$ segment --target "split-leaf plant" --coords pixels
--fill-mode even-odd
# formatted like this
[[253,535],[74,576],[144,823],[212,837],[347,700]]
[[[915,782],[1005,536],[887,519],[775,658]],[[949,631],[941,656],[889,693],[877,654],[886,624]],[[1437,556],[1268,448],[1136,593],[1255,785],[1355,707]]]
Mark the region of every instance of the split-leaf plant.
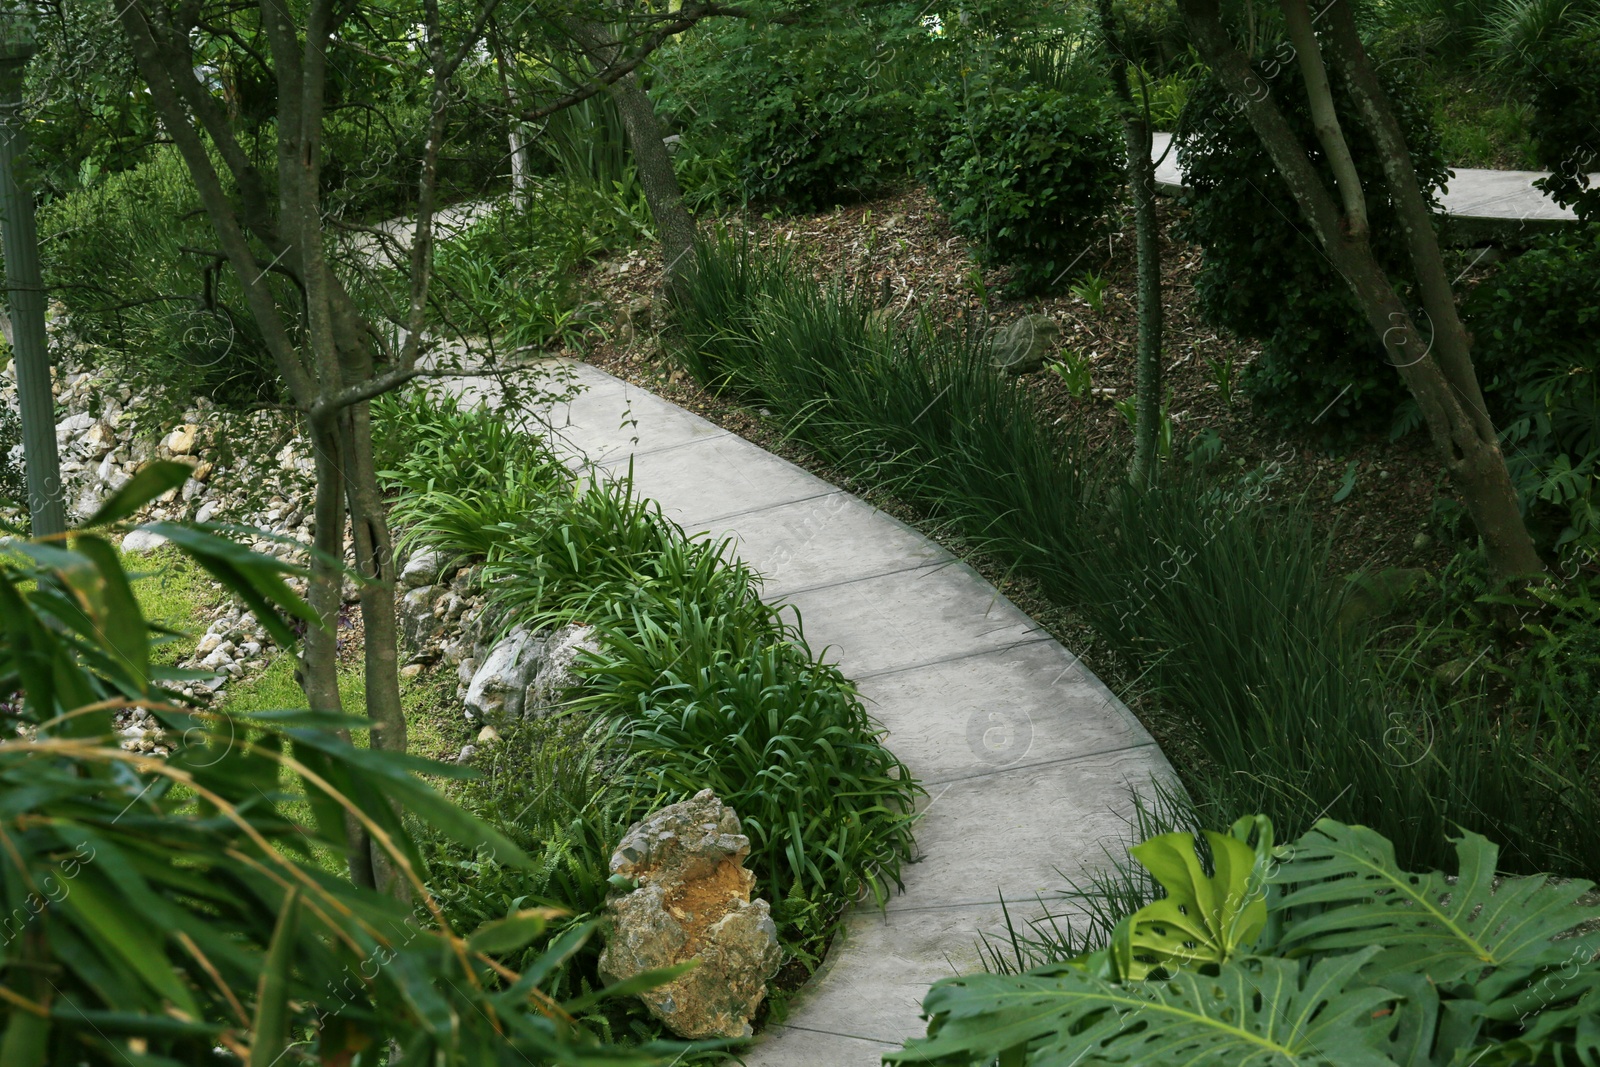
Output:
[[[57,1064],[127,1065],[416,1063],[642,1065],[664,1062],[655,1049],[619,1049],[588,1034],[574,1019],[600,999],[639,989],[640,981],[560,1002],[541,987],[593,929],[570,930],[519,973],[498,960],[537,939],[557,911],[517,907],[465,934],[451,928],[430,892],[412,826],[471,845],[487,843],[503,864],[527,868],[532,861],[503,835],[440,796],[419,774],[460,777],[460,769],[350,743],[348,732],[364,720],[304,710],[225,716],[183,703],[162,685],[191,675],[152,663],[150,646],[162,634],[142,614],[107,529],[189,476],[186,465],[158,462],[134,478],[82,528],[61,539],[0,542],[0,693],[15,736],[0,745],[0,900],[5,908],[0,956],[0,1061],[9,1067]],[[286,586],[287,564],[246,549],[210,529],[162,522],[153,527],[247,604],[279,643],[294,643],[293,622],[317,625],[316,614]],[[404,882],[405,894],[379,893],[331,871],[356,825],[377,843]],[[139,708],[173,740],[167,757],[122,749],[112,716]]]
[[1391,843],[1372,829],[1324,820],[1290,846],[1275,849],[1271,821],[1258,816],[1241,819],[1226,833],[1168,833],[1131,850],[1166,894],[1118,922],[1105,948],[1019,974],[970,975],[939,981],[924,1002],[929,1035],[886,1057],[890,1063],[1030,1067],[1103,1064],[1280,1065],[1340,1064],[1344,1067],[1442,1067],[1463,1064],[1592,1064],[1600,1057],[1600,908],[1580,902],[1590,882],[1496,876],[1497,846],[1469,831],[1455,841],[1458,874],[1407,872],[1398,866]]

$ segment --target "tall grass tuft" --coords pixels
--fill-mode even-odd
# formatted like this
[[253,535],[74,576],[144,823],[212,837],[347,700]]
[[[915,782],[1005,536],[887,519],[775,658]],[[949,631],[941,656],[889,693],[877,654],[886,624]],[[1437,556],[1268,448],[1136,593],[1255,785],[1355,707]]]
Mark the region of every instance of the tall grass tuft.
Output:
[[1582,779],[1568,749],[1400,685],[1360,633],[1341,623],[1344,589],[1329,578],[1329,545],[1313,535],[1299,506],[1259,472],[1231,483],[1173,464],[1147,489],[1126,483],[1123,457],[1096,451],[1038,415],[1025,389],[988,367],[982,322],[957,331],[922,323],[900,333],[877,324],[869,302],[841,286],[821,289],[781,256],[766,259],[724,234],[701,244],[701,270],[682,304],[671,344],[685,369],[770,408],[790,433],[827,461],[913,504],[1089,622],[1160,703],[1183,719],[1204,760],[1183,772],[1205,823],[1223,825],[1241,813],[1263,811],[1291,838],[1323,816],[1371,826],[1392,840],[1407,866],[1442,865],[1449,857],[1448,838],[1464,826],[1508,843],[1502,859],[1513,869],[1600,870],[1600,827],[1583,819],[1594,799],[1569,784]]

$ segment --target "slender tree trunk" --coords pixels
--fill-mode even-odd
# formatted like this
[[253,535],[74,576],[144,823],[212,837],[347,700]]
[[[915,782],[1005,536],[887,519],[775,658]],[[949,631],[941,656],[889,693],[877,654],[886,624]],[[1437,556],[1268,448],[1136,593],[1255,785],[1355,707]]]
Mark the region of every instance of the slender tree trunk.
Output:
[[[610,85],[608,90],[618,108],[663,251],[668,300],[675,300],[694,268],[694,223],[688,212],[664,138],[663,128],[650,98],[632,71]],[[582,50],[598,68],[616,63],[618,48],[603,25],[591,21],[569,20],[569,29]]]
[[[1180,0],[1180,8],[1199,51],[1246,113],[1275,166],[1339,274],[1346,280],[1363,312],[1420,407],[1433,442],[1486,547],[1491,568],[1499,580],[1512,581],[1538,575],[1544,569],[1525,526],[1505,462],[1481,402],[1462,331],[1436,358],[1433,338],[1425,338],[1371,248],[1366,230],[1342,213],[1273,98],[1271,90],[1232,43],[1221,24],[1217,0]],[[1379,133],[1391,194],[1400,208],[1418,280],[1431,318],[1437,305],[1447,332],[1455,310],[1441,269],[1433,276],[1427,251],[1432,232],[1404,143],[1393,126],[1387,144],[1382,138],[1383,118],[1392,116],[1374,80],[1366,83],[1367,102],[1357,101]],[[1359,90],[1370,70],[1351,50],[1348,36],[1340,49],[1341,66]],[[1340,12],[1333,14],[1334,37],[1353,32],[1348,24],[1340,31]],[[1327,92],[1326,79],[1312,91]],[[1342,8],[1348,0],[1334,0],[1333,9]],[[1289,6],[1304,0],[1282,0]]]
[[642,186],[654,220],[662,247],[667,279],[668,300],[676,300],[693,269],[695,226],[686,206],[664,138],[663,128],[652,102],[635,74],[631,73],[614,83],[610,91],[623,120]]
[[1160,237],[1151,131],[1147,106],[1134,98],[1128,76],[1126,54],[1117,32],[1110,0],[1099,0],[1098,8],[1101,33],[1110,60],[1113,84],[1120,104],[1125,147],[1125,166],[1135,223],[1137,266],[1138,336],[1136,391],[1135,446],[1129,476],[1135,484],[1146,485],[1154,473],[1161,429],[1163,322]]
[[510,62],[504,43],[499,34],[491,31],[490,38],[503,99],[511,116],[508,134],[511,174],[512,195],[519,200],[523,198],[528,185],[527,151],[528,143],[525,123],[520,119],[521,105],[516,88],[509,75]]

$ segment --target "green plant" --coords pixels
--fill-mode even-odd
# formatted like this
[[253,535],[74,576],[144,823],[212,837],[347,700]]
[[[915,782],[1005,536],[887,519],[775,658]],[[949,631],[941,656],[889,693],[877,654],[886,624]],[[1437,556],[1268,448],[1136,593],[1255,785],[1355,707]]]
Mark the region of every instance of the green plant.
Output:
[[1064,382],[1069,395],[1076,399],[1080,399],[1088,395],[1092,385],[1090,361],[1080,352],[1071,348],[1064,348],[1059,361],[1047,364],[1048,368]]
[[389,394],[373,402],[374,456],[383,488],[400,494],[391,513],[394,524],[406,530],[401,545],[424,541],[458,557],[485,556],[501,541],[504,528],[543,508],[548,498],[572,484],[572,474],[552,455],[541,437],[513,426],[497,413],[476,407],[462,407],[454,397],[431,398],[421,393]]
[[[207,253],[217,242],[182,159],[171,147],[154,150],[146,163],[48,205],[40,212],[41,258],[46,282],[70,311],[73,332],[88,345],[88,354],[122,381],[149,383],[156,403],[182,411],[198,394],[232,406],[277,399],[277,372],[240,289],[220,254]],[[280,298],[289,303],[294,289],[290,281],[274,275]]]
[[613,725],[615,738],[633,758],[619,777],[631,797],[680,799],[708,787],[740,814],[763,895],[781,911],[790,896],[821,904],[830,914],[865,890],[884,901],[910,847],[911,809],[918,787],[904,766],[883,746],[853,687],[836,669],[817,660],[798,627],[759,600],[754,574],[731,557],[731,545],[692,541],[625,483],[598,485],[557,502],[518,526],[491,558],[487,579],[508,619],[556,625],[580,619],[595,627],[603,650],[579,668],[585,685],[570,706],[574,712],[593,712]]
[[[1175,146],[1186,177],[1184,236],[1205,250],[1196,286],[1201,311],[1208,321],[1262,342],[1262,352],[1241,374],[1239,382],[1263,413],[1285,426],[1334,428],[1342,422],[1371,428],[1387,422],[1406,393],[1399,375],[1389,364],[1345,284],[1299,222],[1298,210],[1251,126],[1212,75],[1194,89]],[[1443,184],[1447,170],[1424,111],[1391,63],[1380,70],[1410,148],[1425,197],[1432,198]],[[1388,199],[1368,193],[1373,244],[1380,261],[1392,270],[1406,262]],[[1351,124],[1346,131],[1364,186],[1370,191],[1384,187],[1380,153],[1360,129]],[[1274,94],[1301,143],[1316,143],[1303,91]],[[1257,62],[1263,81],[1300,85],[1292,60]],[[1338,87],[1334,95],[1341,114],[1355,112]]]
[[1167,893],[1120,922],[1109,945],[1083,957],[1016,975],[976,975],[940,980],[927,995],[928,1035],[885,1057],[888,1062],[1013,1066],[1080,1063],[1237,1063],[1404,1065],[1586,1061],[1600,1052],[1600,1033],[1591,1025],[1600,995],[1600,932],[1573,933],[1600,916],[1600,907],[1576,903],[1591,883],[1549,884],[1544,876],[1496,881],[1496,846],[1470,832],[1456,841],[1458,875],[1408,873],[1396,863],[1392,844],[1368,828],[1324,820],[1287,849],[1275,850],[1271,822],[1260,816],[1238,820],[1227,834],[1206,832],[1206,850],[1189,833],[1165,834],[1131,850]]
[[1022,293],[1057,285],[1089,245],[1117,189],[1120,143],[1114,133],[1111,111],[1097,85],[1085,74],[1048,85],[996,81],[945,86],[932,99],[943,126],[924,172],[928,183],[949,214],[954,230],[976,242],[981,260],[1012,266],[1011,288]]
[[1103,312],[1105,295],[1108,284],[1104,276],[1094,272],[1087,272],[1077,281],[1068,287],[1073,296],[1085,303],[1096,314]]
[[[1093,451],[1037,411],[1028,390],[992,372],[980,328],[951,332],[925,321],[892,335],[869,328],[870,299],[837,286],[823,291],[797,269],[759,262],[748,247],[726,238],[702,243],[702,262],[714,263],[685,294],[678,325],[667,338],[681,360],[714,362],[721,387],[770,409],[786,431],[830,465],[893,496],[964,539],[966,546],[1037,582],[1040,592],[1093,628],[1149,698],[1178,717],[1184,738],[1202,754],[1184,764],[1185,780],[1202,813],[1264,810],[1289,834],[1305,832],[1320,814],[1373,826],[1394,840],[1409,863],[1434,863],[1447,833],[1460,825],[1504,839],[1514,868],[1590,871],[1600,850],[1593,795],[1565,784],[1584,777],[1576,754],[1545,749],[1536,729],[1414,690],[1367,642],[1366,629],[1342,621],[1347,595],[1330,577],[1329,545],[1284,491],[1272,466],[1223,477],[1195,464],[1168,464],[1152,486],[1128,486],[1122,459]],[[765,283],[734,298],[716,286],[758,273]]]
[[[156,462],[113,495],[85,528],[54,542],[8,540],[0,557],[0,690],[23,734],[0,746],[6,849],[0,884],[6,915],[4,1007],[0,1043],[8,1067],[42,1067],[44,1063],[177,1064],[364,1061],[392,1044],[409,1059],[486,1063],[640,1064],[663,1061],[648,1049],[617,1049],[580,1027],[573,1018],[619,988],[559,1000],[540,988],[561,958],[546,951],[521,974],[493,960],[541,936],[551,911],[513,908],[463,936],[449,926],[428,889],[424,859],[400,814],[459,844],[488,843],[506,866],[528,867],[529,857],[497,831],[444,799],[417,774],[460,775],[456,768],[355,746],[342,734],[365,721],[298,710],[227,716],[184,705],[164,687],[185,675],[151,663],[151,632],[104,530],[190,476],[186,465]],[[284,585],[289,565],[193,527],[168,523],[154,527],[246,603],[281,645],[294,643],[291,619],[316,626],[316,614]],[[405,893],[364,890],[318,865],[317,851],[343,855],[357,823],[380,842]],[[114,711],[141,708],[174,739],[166,758],[123,750],[111,725]]]
[[662,109],[676,116],[688,139],[729,160],[747,199],[800,210],[814,210],[861,197],[902,177],[915,148],[914,93],[918,79],[910,62],[918,34],[910,10],[886,6],[820,27],[731,24],[706,27],[660,54]]
[[1236,373],[1231,359],[1226,355],[1215,357],[1206,357],[1205,361],[1212,382],[1216,387],[1218,395],[1226,407],[1231,410],[1233,406]]
[[1527,68],[1535,72],[1534,118],[1531,129],[1540,163],[1552,172],[1539,183],[1553,198],[1572,207],[1582,219],[1600,219],[1600,186],[1592,186],[1588,175],[1600,167],[1600,146],[1596,142],[1595,127],[1600,118],[1600,91],[1591,75],[1600,61],[1600,27],[1592,10],[1584,22],[1576,24],[1572,33],[1544,38],[1530,46]]
[[1476,337],[1475,357],[1488,401],[1531,529],[1546,550],[1571,558],[1600,551],[1600,501],[1594,494],[1594,477],[1600,456],[1600,348],[1591,337],[1600,320],[1600,221],[1574,231],[1542,238],[1471,293],[1462,312]]

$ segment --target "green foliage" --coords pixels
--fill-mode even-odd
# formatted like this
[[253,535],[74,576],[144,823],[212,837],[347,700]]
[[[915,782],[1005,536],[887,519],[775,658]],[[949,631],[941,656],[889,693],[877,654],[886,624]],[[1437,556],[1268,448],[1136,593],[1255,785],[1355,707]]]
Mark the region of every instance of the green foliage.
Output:
[[[41,252],[46,282],[68,308],[74,332],[119,380],[149,384],[156,399],[187,406],[197,394],[232,406],[277,398],[277,372],[232,272],[221,257],[203,253],[217,246],[215,234],[200,208],[199,198],[177,149],[154,150],[148,162],[53,203],[40,212]],[[283,281],[285,299],[293,288]]]
[[[1600,1031],[1592,1024],[1600,994],[1600,931],[1567,937],[1579,925],[1600,918],[1600,908],[1575,903],[1591,883],[1548,884],[1544,876],[1496,880],[1496,846],[1469,832],[1455,842],[1458,876],[1409,873],[1397,864],[1392,844],[1370,829],[1324,819],[1288,849],[1273,850],[1271,823],[1261,816],[1236,822],[1230,834],[1207,834],[1207,851],[1189,834],[1165,835],[1132,850],[1169,894],[1124,920],[1105,949],[1018,975],[975,975],[939,981],[924,1000],[929,1034],[886,1056],[888,1062],[1010,1067],[1110,1063],[1278,1064],[1427,1065],[1587,1062],[1600,1051]],[[1134,954],[1155,950],[1155,969],[1127,967]],[[1201,851],[1209,852],[1215,871],[1201,870]],[[1232,928],[1225,949],[1212,934]]]
[[[576,343],[588,325],[586,307],[574,273],[607,253],[653,239],[652,222],[631,164],[623,172],[626,179],[592,180],[588,169],[556,180],[534,180],[525,199],[504,198],[466,230],[439,243],[436,250],[433,298],[436,319],[456,332],[486,336],[518,353]],[[580,157],[574,148],[573,166],[609,171],[604,161]]]
[[731,23],[701,27],[661,54],[657,95],[663,110],[674,116],[689,142],[714,157],[727,154],[746,198],[799,210],[813,210],[862,197],[902,177],[915,150],[915,59],[922,36],[909,7],[889,6],[866,10],[823,27]]
[[[1239,381],[1264,415],[1285,426],[1376,427],[1386,424],[1407,392],[1350,292],[1321,250],[1253,129],[1214,76],[1209,76],[1191,96],[1175,147],[1189,187],[1181,233],[1205,250],[1196,283],[1200,309],[1208,321],[1263,344],[1261,353],[1243,372]],[[1380,263],[1398,280],[1409,276],[1399,224],[1388,200],[1380,153],[1357,123],[1344,129],[1367,196],[1373,247]],[[1424,111],[1392,63],[1378,71],[1408,143],[1425,197],[1432,201],[1445,181],[1446,167]],[[1255,66],[1303,144],[1316,143],[1299,74],[1286,47]],[[1335,102],[1341,114],[1354,113],[1341,85],[1335,84]]]
[[495,412],[478,407],[463,407],[452,397],[431,398],[417,391],[383,396],[373,402],[374,459],[383,488],[400,494],[391,512],[392,523],[405,530],[403,545],[422,540],[459,557],[486,556],[500,539],[496,527],[518,521],[540,509],[550,494],[568,486],[573,478],[536,435],[517,429]]
[[1600,62],[1600,27],[1592,14],[1589,23],[1577,32],[1540,42],[1530,53],[1528,67],[1538,75],[1530,79],[1535,87],[1532,131],[1540,163],[1552,173],[1539,183],[1554,199],[1573,208],[1581,218],[1600,221],[1600,187],[1592,186],[1589,175],[1600,169],[1600,135],[1595,132],[1600,119],[1600,91],[1592,74]]
[[791,896],[836,910],[868,889],[881,903],[910,849],[911,803],[918,789],[905,767],[884,747],[852,684],[811,652],[799,627],[759,600],[755,575],[731,556],[731,545],[692,540],[625,484],[596,486],[523,521],[491,559],[487,578],[508,618],[554,625],[581,619],[595,626],[604,650],[581,670],[585,685],[572,707],[607,719],[634,760],[622,777],[636,797],[681,799],[707,787],[738,812],[752,846],[750,865],[781,918]]
[[[839,910],[865,890],[884,900],[909,851],[913,799],[921,791],[904,766],[889,753],[850,682],[810,651],[799,625],[760,600],[758,578],[732,555],[731,545],[692,539],[623,481],[578,488],[537,437],[522,435],[492,414],[402,398],[379,405],[377,441],[389,484],[402,490],[395,521],[412,526],[409,537],[455,554],[485,558],[484,581],[500,624],[551,627],[578,620],[595,626],[603,651],[578,666],[584,683],[571,695],[570,713],[604,724],[600,737],[524,725],[499,743],[488,785],[462,794],[469,806],[509,825],[509,837],[544,840],[540,880],[499,875],[490,856],[452,855],[460,884],[445,896],[473,915],[486,914],[506,898],[555,898],[583,916],[603,902],[608,852],[630,821],[709,786],[739,813],[753,846],[750,861],[790,950],[813,959]],[[550,774],[568,783],[552,789]]]
[[[370,1062],[392,1043],[408,1059],[481,1063],[646,1064],[661,1061],[648,1050],[621,1050],[598,1040],[573,1021],[606,993],[560,1002],[539,987],[558,960],[545,953],[522,974],[492,969],[483,947],[515,947],[538,935],[551,913],[522,909],[462,941],[435,907],[424,881],[424,859],[400,814],[463,846],[486,842],[505,865],[527,868],[530,857],[496,830],[448,802],[417,774],[460,775],[456,768],[353,746],[339,735],[362,721],[296,710],[233,717],[197,710],[173,700],[162,685],[185,676],[153,663],[147,624],[117,554],[100,531],[188,477],[183,464],[148,466],[65,542],[6,542],[0,561],[0,692],[15,695],[8,710],[27,729],[0,748],[6,859],[0,867],[0,895],[7,916],[2,1048],[7,1067],[38,1067],[46,1063],[216,1064],[220,1055],[251,1063]],[[245,602],[277,639],[289,644],[291,617],[315,626],[315,614],[284,585],[288,565],[192,527],[160,523],[156,528]],[[351,818],[381,842],[408,895],[361,889],[321,868],[312,857],[319,848],[343,855]],[[124,751],[111,727],[114,710],[143,707],[178,743],[166,759]]]
[[1508,262],[1464,301],[1463,314],[1475,337],[1475,361],[1530,528],[1547,549],[1568,557],[1592,557],[1600,548],[1600,503],[1593,486],[1600,455],[1600,301],[1600,224],[1599,220],[1573,231],[1541,238],[1532,248]]
[[[1514,868],[1592,871],[1599,850],[1591,793],[1566,784],[1585,779],[1581,752],[1547,748],[1537,729],[1413,692],[1342,616],[1348,595],[1329,579],[1329,548],[1267,467],[1230,480],[1171,463],[1153,486],[1129,486],[1120,452],[1096,453],[1038,412],[1025,387],[992,372],[980,327],[954,334],[925,323],[892,333],[874,329],[870,301],[843,289],[821,290],[803,273],[724,237],[702,243],[698,279],[683,296],[668,342],[684,365],[710,367],[725,389],[771,410],[789,434],[832,466],[902,501],[1022,577],[1094,629],[1123,668],[1171,715],[1202,756],[1185,764],[1185,778],[1203,813],[1266,810],[1288,834],[1303,832],[1322,814],[1372,826],[1393,839],[1409,863],[1435,863],[1447,834],[1460,825],[1504,838]],[[732,291],[716,286],[753,277],[764,281]]]
[[1087,75],[1070,69],[1046,80],[1031,81],[1005,74],[947,84],[932,98],[941,122],[924,176],[950,216],[954,230],[977,243],[982,260],[1012,265],[1011,289],[1027,293],[1060,284],[1098,232],[1100,216],[1114,201],[1120,173],[1120,144],[1103,88]]

